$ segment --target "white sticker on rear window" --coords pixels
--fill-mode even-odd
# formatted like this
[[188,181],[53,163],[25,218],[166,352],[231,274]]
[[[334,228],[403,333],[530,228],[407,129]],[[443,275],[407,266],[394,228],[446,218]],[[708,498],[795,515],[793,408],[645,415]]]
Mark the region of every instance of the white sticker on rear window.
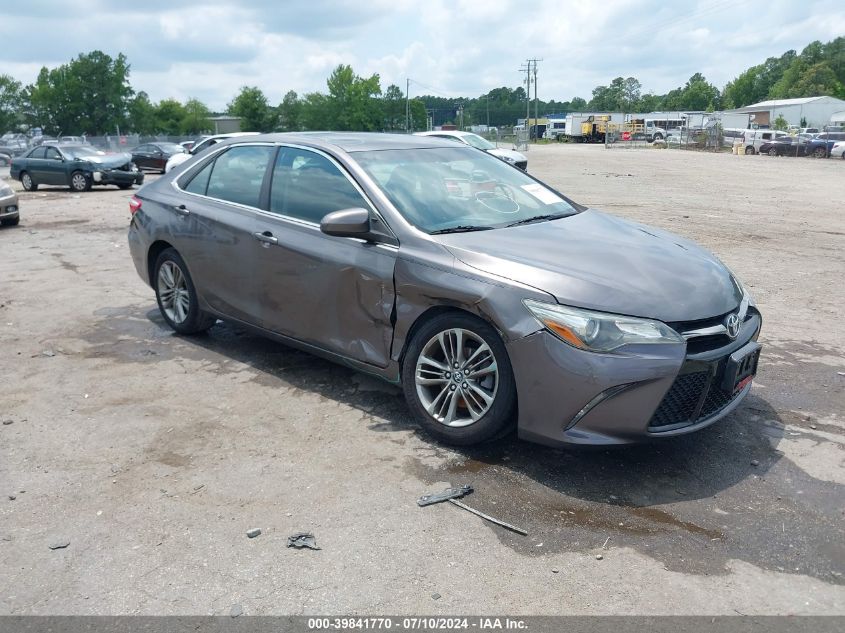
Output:
[[545,204],[553,204],[565,201],[556,194],[548,189],[537,183],[533,183],[531,184],[523,185],[521,188],[526,192],[540,201]]

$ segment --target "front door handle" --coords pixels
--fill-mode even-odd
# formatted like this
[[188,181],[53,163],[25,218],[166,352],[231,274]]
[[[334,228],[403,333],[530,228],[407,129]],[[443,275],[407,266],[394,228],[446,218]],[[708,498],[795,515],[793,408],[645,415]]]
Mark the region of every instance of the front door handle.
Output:
[[173,207],[176,212],[184,216],[186,216],[190,214],[190,212],[184,204],[179,204],[181,205],[175,206]]
[[264,232],[257,232],[253,234],[255,238],[263,243],[268,245],[270,244],[274,245],[278,244],[278,240],[269,230]]

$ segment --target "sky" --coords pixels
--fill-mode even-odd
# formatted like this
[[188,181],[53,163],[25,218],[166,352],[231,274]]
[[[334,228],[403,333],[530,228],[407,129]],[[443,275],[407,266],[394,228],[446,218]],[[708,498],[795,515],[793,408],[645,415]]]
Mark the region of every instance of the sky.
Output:
[[525,2],[502,0],[146,0],[142,2],[30,0],[24,5],[6,0],[0,2],[0,74],[9,74],[25,84],[33,83],[41,67],[56,67],[83,52],[99,49],[113,56],[123,52],[130,62],[132,88],[149,93],[152,100],[198,98],[220,112],[243,85],[258,86],[275,105],[289,89],[302,93],[326,90],[326,79],[337,64],[350,64],[358,75],[380,74],[382,90],[393,82],[403,89],[410,78],[410,95],[479,96],[498,86],[518,87],[525,77],[518,70],[527,58],[542,59],[538,64],[538,94],[541,99],[563,101],[579,95],[589,100],[593,88],[618,76],[639,78],[644,92],[665,93],[699,71],[720,88],[748,67],[791,49],[799,51],[812,40],[826,41],[845,34],[845,2],[838,0],[540,0]]

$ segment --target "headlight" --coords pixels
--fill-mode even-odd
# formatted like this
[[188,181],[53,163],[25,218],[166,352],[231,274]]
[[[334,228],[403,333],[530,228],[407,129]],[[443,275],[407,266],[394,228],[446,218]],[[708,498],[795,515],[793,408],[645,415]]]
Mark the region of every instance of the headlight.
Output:
[[508,156],[503,156],[500,158],[506,162],[511,163],[515,163],[516,161],[512,157]]
[[4,197],[9,196],[13,194],[13,191],[10,186],[4,183],[0,183],[0,197]]
[[652,344],[683,343],[684,339],[675,331],[660,321],[598,312],[526,299],[522,302],[541,324],[567,344],[580,349],[596,352],[609,352],[627,344]]

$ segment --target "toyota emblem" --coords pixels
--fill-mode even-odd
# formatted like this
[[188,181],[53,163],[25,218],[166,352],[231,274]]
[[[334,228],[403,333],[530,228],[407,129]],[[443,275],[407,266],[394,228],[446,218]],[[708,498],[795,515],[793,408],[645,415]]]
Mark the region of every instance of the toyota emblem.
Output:
[[732,312],[727,318],[725,323],[728,336],[732,339],[736,338],[739,332],[740,328],[740,320],[738,314]]

